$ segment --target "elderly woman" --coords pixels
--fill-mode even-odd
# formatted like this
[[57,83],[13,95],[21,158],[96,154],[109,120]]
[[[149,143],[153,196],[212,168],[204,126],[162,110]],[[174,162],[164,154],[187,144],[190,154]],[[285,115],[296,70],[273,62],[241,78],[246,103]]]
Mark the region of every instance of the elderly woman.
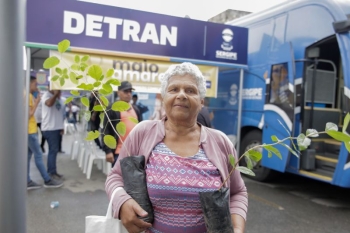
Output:
[[[120,153],[120,160],[127,156],[128,152],[132,155],[144,155],[146,159],[147,188],[154,211],[154,221],[152,225],[141,220],[138,216],[144,217],[148,214],[122,189],[116,192],[113,202],[114,217],[120,219],[128,231],[133,233],[145,231],[150,232],[162,232],[166,233],[177,232],[206,232],[203,213],[200,206],[199,191],[213,191],[218,189],[232,168],[228,159],[229,154],[237,155],[231,142],[222,132],[202,126],[196,120],[203,103],[206,91],[206,82],[198,67],[190,63],[184,63],[170,66],[164,75],[161,85],[161,92],[166,115],[162,120],[144,121],[138,124],[129,135],[124,144]],[[230,211],[235,233],[244,232],[245,222],[248,202],[246,188],[239,172],[235,171],[231,176],[228,182],[224,185],[230,189]],[[115,189],[123,186],[123,178],[121,174],[120,162],[119,160],[106,180],[106,190],[110,198]]]

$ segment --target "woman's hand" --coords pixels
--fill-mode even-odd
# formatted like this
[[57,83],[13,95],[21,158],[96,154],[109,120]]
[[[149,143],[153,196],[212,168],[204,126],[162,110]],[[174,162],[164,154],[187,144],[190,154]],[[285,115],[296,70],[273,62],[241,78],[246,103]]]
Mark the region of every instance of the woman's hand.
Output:
[[142,232],[148,228],[150,228],[152,225],[138,218],[138,216],[144,217],[148,215],[148,213],[141,208],[137,202],[133,199],[129,199],[121,206],[120,213],[120,218],[122,222],[122,223],[128,231],[130,233],[138,233]]

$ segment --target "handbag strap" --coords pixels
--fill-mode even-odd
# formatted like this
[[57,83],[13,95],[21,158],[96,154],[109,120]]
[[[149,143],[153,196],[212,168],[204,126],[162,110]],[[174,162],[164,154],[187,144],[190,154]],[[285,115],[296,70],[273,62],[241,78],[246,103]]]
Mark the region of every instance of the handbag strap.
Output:
[[106,216],[107,219],[111,219],[112,217],[112,205],[114,197],[116,193],[117,192],[122,189],[124,188],[122,187],[117,187],[113,192],[109,203],[107,211]]

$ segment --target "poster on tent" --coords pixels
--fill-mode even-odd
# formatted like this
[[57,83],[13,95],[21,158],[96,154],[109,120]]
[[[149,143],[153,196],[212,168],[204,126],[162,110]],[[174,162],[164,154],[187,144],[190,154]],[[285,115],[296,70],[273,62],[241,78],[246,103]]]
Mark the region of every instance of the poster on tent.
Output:
[[[130,81],[137,92],[146,93],[160,93],[160,81],[164,73],[168,68],[171,65],[176,63],[165,61],[159,61],[142,59],[104,56],[91,55],[87,65],[95,64],[101,66],[105,73],[109,68],[113,68],[115,72],[113,76],[121,81],[125,80]],[[218,68],[214,66],[197,65],[206,79],[207,93],[207,97],[216,97],[217,90]],[[74,58],[77,53],[67,53],[61,54],[56,51],[50,51],[50,56],[61,57],[61,63],[60,68],[68,68],[75,63]],[[78,90],[77,85],[72,83],[69,79],[66,79],[64,85],[61,87],[59,81],[54,82],[50,82],[50,89],[55,90]],[[57,75],[56,70],[51,68],[50,73],[50,77]],[[91,78],[87,78],[84,82],[93,84],[95,80]],[[114,90],[117,90],[117,86],[113,86]],[[80,56],[84,56],[86,54],[77,54]]]

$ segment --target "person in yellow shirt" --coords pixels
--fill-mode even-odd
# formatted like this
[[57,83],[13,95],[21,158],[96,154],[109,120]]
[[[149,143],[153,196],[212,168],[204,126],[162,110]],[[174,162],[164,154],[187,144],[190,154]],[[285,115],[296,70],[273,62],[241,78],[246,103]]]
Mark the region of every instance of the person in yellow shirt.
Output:
[[45,166],[43,162],[42,153],[39,143],[38,139],[38,135],[37,124],[34,115],[37,107],[41,99],[39,94],[36,99],[32,96],[34,92],[38,91],[36,78],[31,75],[30,80],[29,108],[28,134],[28,160],[27,183],[27,190],[40,188],[40,185],[31,180],[30,175],[30,161],[33,154],[34,154],[34,158],[36,166],[44,180],[44,188],[57,188],[63,185],[62,181],[55,180],[50,177],[46,170]]

